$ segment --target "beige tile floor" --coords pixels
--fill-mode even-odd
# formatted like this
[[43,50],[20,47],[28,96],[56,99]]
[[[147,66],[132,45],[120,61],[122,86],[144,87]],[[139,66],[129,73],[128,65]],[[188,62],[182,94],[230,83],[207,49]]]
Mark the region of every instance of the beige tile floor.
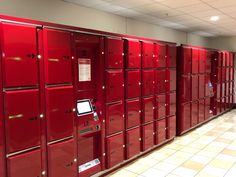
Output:
[[159,149],[145,156],[140,158],[109,175],[109,177],[194,177],[192,176],[201,177],[236,177],[236,110],[227,113],[188,133],[183,136],[175,138],[175,140]]

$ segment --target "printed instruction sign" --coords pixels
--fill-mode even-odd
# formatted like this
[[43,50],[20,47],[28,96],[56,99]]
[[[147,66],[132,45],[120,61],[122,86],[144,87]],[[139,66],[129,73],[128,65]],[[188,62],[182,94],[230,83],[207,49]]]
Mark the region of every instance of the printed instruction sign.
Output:
[[78,79],[79,77],[79,82],[90,81],[91,81],[91,59],[83,58],[79,58],[78,63],[78,67],[79,75]]

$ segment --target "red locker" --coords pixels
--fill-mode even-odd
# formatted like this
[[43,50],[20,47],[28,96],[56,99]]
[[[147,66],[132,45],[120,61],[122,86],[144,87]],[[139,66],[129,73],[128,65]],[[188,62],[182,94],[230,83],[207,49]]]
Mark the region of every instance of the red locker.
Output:
[[192,52],[191,48],[187,47],[183,47],[181,48],[182,50],[181,54],[182,62],[181,60],[182,64],[181,62],[180,67],[181,74],[187,74],[191,73],[191,65],[192,61],[191,58]]
[[220,98],[221,96],[221,84],[215,84],[214,89],[215,87],[215,90],[216,98]]
[[120,103],[117,103],[106,105],[106,134],[108,135],[116,133],[124,130],[124,106],[122,102],[118,102]]
[[72,81],[72,65],[71,58],[72,60],[71,51],[72,47],[71,46],[71,33],[69,32],[50,29],[44,29],[44,33],[45,57],[44,61],[45,65],[45,80],[46,84],[52,84],[71,83]]
[[157,104],[156,108],[157,106],[156,113],[156,118],[159,119],[160,119],[166,116],[166,109],[167,103],[166,96],[167,95],[164,94],[156,96],[156,106]]
[[168,97],[167,106],[168,104],[167,109],[167,116],[177,115],[176,114],[176,92],[173,92],[169,94]]
[[154,78],[155,77],[154,74],[155,74],[154,70],[142,70],[142,96],[146,96],[154,94],[154,81],[155,83]]
[[216,82],[215,80],[216,83],[221,83],[222,81],[222,68],[217,68]]
[[152,43],[142,42],[142,68],[155,68],[156,64],[155,63],[156,58],[155,53],[155,45]]
[[234,61],[234,55],[231,51],[229,54],[229,66],[232,67],[234,62],[233,59]]
[[172,117],[168,117],[167,120],[167,128],[168,126],[167,133],[167,139],[171,139],[175,137],[176,135],[176,116],[170,116]]
[[206,67],[206,54],[207,56],[206,52],[208,52],[204,49],[199,49],[199,73],[205,73],[206,70],[205,65]]
[[226,96],[230,95],[229,94],[229,91],[230,87],[229,82],[226,82],[225,84]]
[[142,108],[143,112],[142,110],[143,113],[142,117],[143,121],[142,122],[144,123],[154,120],[154,98],[152,95],[151,97],[143,98],[142,99]]
[[172,68],[176,68],[176,56],[177,50],[176,49],[176,45],[168,45],[168,56],[169,56],[168,60],[167,67]]
[[211,61],[214,60],[214,55],[212,51],[208,51],[207,49],[206,53],[207,52],[206,62],[205,69],[206,73],[211,73],[212,69],[211,68],[212,66]]
[[12,87],[29,86],[33,86],[38,84],[38,69],[37,46],[37,34],[35,26],[19,25],[18,24],[2,23],[2,31],[1,42],[3,55],[2,56],[3,63],[4,73],[3,79],[4,87]]
[[225,96],[226,92],[225,87],[225,83],[222,83],[221,86],[221,97],[225,97],[226,95]]
[[145,125],[142,126],[142,151],[145,151],[150,148],[153,147],[154,143],[154,124],[152,123]]
[[38,89],[33,89],[31,90],[4,91],[5,106],[6,140],[7,145],[6,149],[7,153],[10,153],[34,147],[40,144],[40,134],[39,101],[39,93]]
[[177,133],[181,133],[187,130],[191,127],[191,107],[190,105],[192,104],[188,103],[186,104],[182,104],[180,110],[180,118],[179,125],[180,123],[179,127],[181,127],[177,130],[180,131]]
[[126,61],[126,68],[133,69],[137,69],[141,67],[141,43],[138,41],[136,41],[126,40],[126,48],[127,52]]
[[193,75],[191,76],[192,88],[192,101],[199,99],[198,98],[198,75]]
[[224,112],[226,109],[226,99],[227,98],[223,97],[221,99],[221,112]]
[[48,145],[48,176],[53,177],[76,177],[77,175],[77,166],[75,162],[76,155],[75,152],[76,151],[75,147],[75,143],[73,139],[71,140],[65,141],[54,144],[52,144]]
[[191,89],[191,85],[190,76],[188,75],[182,75],[180,79],[179,85],[180,89],[180,95],[181,101],[182,103],[190,101]]
[[156,66],[158,68],[164,68],[166,67],[167,59],[167,51],[166,46],[167,48],[166,44],[156,44],[157,55],[157,59]]
[[230,79],[230,68],[226,68],[226,81],[229,81]]
[[205,97],[209,97],[207,96],[211,97],[214,96],[213,87],[212,83],[210,79],[210,74],[206,74],[205,77]]
[[216,99],[214,100],[215,102],[215,110],[216,112],[215,111],[216,115],[219,115],[221,112],[221,99]]
[[222,68],[221,71],[222,69],[221,76],[221,82],[225,82],[226,80],[226,68]]
[[166,140],[167,138],[166,134],[167,135],[166,129],[167,131],[166,125],[167,127],[166,123],[166,119],[163,119],[161,120],[156,121],[156,125],[155,123],[156,128],[154,129],[156,129],[155,144],[160,144]]
[[38,177],[42,176],[41,157],[41,151],[39,150],[33,150],[35,151],[27,152],[14,156],[8,157],[7,160],[7,166],[8,177]]
[[[155,85],[155,93],[160,94],[158,93],[163,93],[167,92],[167,79],[166,74],[167,76],[166,72],[168,71],[164,70],[156,70]],[[172,83],[173,85],[174,80]]]
[[106,167],[109,168],[110,168],[120,163],[124,160],[124,138],[123,133],[118,135],[117,135],[107,138],[106,139],[106,151],[107,149],[106,156]]
[[221,60],[222,64],[222,67],[225,67],[226,65],[227,56],[227,52],[223,51],[221,52],[222,54],[222,62]]
[[124,56],[123,49],[124,41],[122,39],[114,38],[105,38],[105,47],[106,51],[105,54],[105,58],[106,68],[115,69],[119,68],[123,68],[123,54]]
[[170,78],[169,83],[169,91],[175,91],[176,89],[176,70],[169,70],[169,80]]
[[198,119],[199,112],[198,109],[198,101],[194,101],[196,102],[192,102],[191,105],[191,125],[192,127],[198,124],[199,120],[198,122],[199,117]]
[[126,158],[128,159],[140,153],[140,147],[141,143],[140,145],[141,137],[140,139],[141,135],[141,131],[139,127],[134,129],[133,129],[126,132]]
[[211,98],[206,98],[205,101],[205,118],[206,120],[213,116],[213,108],[211,102]]
[[140,125],[141,121],[141,104],[140,99],[137,99],[133,100],[127,100],[126,103],[126,129],[128,129],[132,127]]
[[[47,127],[47,135],[48,141],[52,141],[72,136],[73,132],[73,124],[74,114],[73,109],[74,105],[73,96],[73,87],[71,86],[63,86],[61,87],[56,87],[46,88],[46,107]],[[63,97],[63,102],[62,100]]]
[[106,73],[106,102],[112,102],[116,101],[123,100],[124,96],[124,77],[123,70],[107,70]]
[[199,77],[199,98],[204,98],[205,96],[205,75],[204,74],[200,74]]
[[192,74],[198,74],[199,73],[198,69],[199,65],[199,49],[195,48],[192,48]]
[[234,80],[234,68],[229,68],[229,73],[230,71],[229,75],[229,79],[230,81]]
[[200,100],[199,101],[199,120],[198,118],[200,124],[202,122],[205,120],[205,103],[204,99]]
[[126,97],[127,99],[131,98],[140,97],[141,93],[141,75],[140,70],[129,70],[131,71],[126,71]]

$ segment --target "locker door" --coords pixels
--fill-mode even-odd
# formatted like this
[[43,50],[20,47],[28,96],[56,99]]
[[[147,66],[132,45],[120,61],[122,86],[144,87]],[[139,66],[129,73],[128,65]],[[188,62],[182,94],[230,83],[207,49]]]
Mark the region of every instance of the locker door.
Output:
[[73,139],[71,140],[48,145],[48,173],[50,177],[76,177],[77,175],[77,166],[74,160],[76,156],[75,151],[75,143]]
[[160,119],[166,116],[166,106],[167,104],[166,95],[162,94],[164,95],[160,95],[156,96],[156,102],[158,102],[158,106],[156,110],[157,111],[156,114],[158,115],[157,118]]
[[225,67],[226,65],[227,52],[222,52],[222,67]]
[[220,98],[221,96],[221,84],[216,84],[216,94],[217,98]]
[[168,47],[164,44],[156,44],[157,52],[157,60],[156,67],[159,68],[165,68],[167,63],[167,51],[166,47]]
[[180,116],[180,127],[179,125],[180,129],[180,133],[185,131],[189,129],[191,126],[191,112],[190,103],[186,103],[188,104],[183,104],[181,105]]
[[205,77],[205,97],[211,96],[209,97],[214,96],[213,90],[213,86],[211,81],[210,78],[210,74],[206,74]]
[[196,102],[192,102],[191,105],[191,125],[192,127],[198,124],[199,120],[198,122],[199,117],[198,119],[199,112],[198,109],[198,101],[194,101]]
[[221,97],[225,97],[226,95],[225,94],[226,92],[225,87],[225,83],[222,83],[221,86]]
[[171,68],[176,68],[176,54],[177,50],[176,52],[176,46],[174,45],[168,45],[168,57],[169,55],[168,63],[168,67]]
[[19,155],[8,157],[7,160],[8,167],[7,169],[8,173],[8,177],[40,177],[42,173],[41,160],[41,154],[40,150],[35,150],[33,151],[24,153]]
[[205,118],[204,119],[205,115],[205,106],[204,102],[205,104],[204,99],[200,100],[199,101],[199,123],[203,122]]
[[230,79],[230,68],[226,68],[226,81],[229,81]]
[[126,42],[127,48],[127,54],[126,63],[126,67],[130,69],[132,68],[133,70],[133,68],[138,69],[141,67],[141,43],[138,41],[131,41],[127,40]]
[[5,106],[6,133],[7,153],[10,153],[34,147],[40,145],[40,134],[39,101],[39,92],[37,88],[32,90],[28,90],[6,91],[4,92]]
[[221,77],[222,75],[221,80],[223,82],[227,81],[226,80],[226,68],[223,68],[221,69],[222,71],[221,75],[222,73]]
[[[47,135],[48,141],[53,141],[59,139],[65,138],[71,136],[72,136],[73,130],[73,124],[74,114],[73,109],[74,105],[73,96],[73,87],[71,86],[61,86],[63,87],[58,87],[46,88],[46,107],[47,127]],[[63,102],[62,100],[63,97]]]
[[[213,55],[214,54],[210,51],[207,51],[206,65],[206,73],[211,73],[211,65],[212,67],[211,62]],[[213,58],[213,59],[214,59],[215,58]]]
[[107,71],[106,72],[106,102],[112,102],[116,101],[123,100],[124,96],[124,77],[123,70],[109,70]]
[[154,70],[142,70],[142,96],[146,96],[154,94]]
[[106,105],[106,134],[108,135],[119,132],[123,130],[124,130],[124,104],[123,106],[122,102],[118,102],[120,103],[109,104],[111,105]]
[[127,149],[126,153],[127,159],[128,159],[140,153],[140,139],[141,141],[140,134],[141,136],[140,132],[141,132],[140,128],[137,128],[130,130],[126,132],[127,142]]
[[221,99],[215,99],[216,113],[217,115],[221,113]]
[[154,120],[154,98],[152,95],[151,97],[143,98],[142,97],[143,116],[142,115],[143,123],[144,123]]
[[229,57],[229,66],[232,67],[233,66],[234,54],[230,52]]
[[155,55],[155,47],[154,49],[155,45],[152,43],[150,43],[142,42],[142,68],[154,68],[156,64],[155,63],[156,58]]
[[107,152],[106,167],[109,168],[110,168],[120,163],[124,160],[124,137],[123,133],[121,134],[110,137],[106,139],[106,146]]
[[168,126],[167,124],[168,129],[167,130],[167,139],[171,139],[175,137],[176,135],[176,116],[172,116],[167,118],[167,122]]
[[221,83],[222,81],[222,68],[217,68],[217,72],[216,81],[217,83]]
[[6,23],[2,23],[2,49],[4,54],[2,60],[3,58],[3,66],[5,71],[3,79],[5,87],[10,87],[31,86],[38,85],[38,71],[37,48],[37,36],[36,27],[32,26],[14,24]]
[[206,98],[205,101],[205,119],[208,119],[213,116],[213,111],[211,103],[211,99],[210,98]]
[[176,77],[177,79],[176,74],[176,70],[169,70],[170,77],[169,86],[169,88],[170,86],[169,91],[175,91],[176,89]]
[[71,83],[72,81],[72,72],[71,65],[72,67],[71,58],[71,33],[69,32],[62,31],[50,29],[44,29],[45,56],[45,80],[46,84],[52,84]]
[[179,87],[180,85],[180,90],[181,102],[184,102],[182,103],[190,101],[191,85],[190,76],[182,75],[184,76],[181,76],[180,84]]
[[192,60],[191,58],[192,52],[191,48],[183,47],[182,48],[182,59],[183,57],[182,65],[180,65],[181,69],[179,70],[183,73],[181,74],[187,74],[191,73],[191,66]]
[[200,74],[199,77],[199,98],[204,98],[205,96],[205,75],[204,74]]
[[140,125],[141,115],[140,116],[141,112],[141,104],[140,99],[137,99],[133,100],[127,100],[126,103],[126,128],[128,129],[132,127]]
[[199,49],[199,73],[205,73],[206,58],[206,52],[208,52],[204,49]]
[[199,49],[195,48],[192,48],[192,74],[196,74],[200,71],[198,71],[199,63]]
[[166,136],[166,129],[167,131],[166,124],[166,119],[164,119],[156,121],[156,133],[155,144],[160,144],[165,141],[167,137]]
[[167,77],[166,70],[156,70],[156,74],[154,75],[156,75],[155,84],[156,88],[155,86],[155,91],[157,94],[164,93],[167,91]]
[[192,101],[199,99],[198,98],[198,75],[193,75],[191,76],[192,82]]
[[106,68],[113,68],[111,69],[119,68],[123,68],[123,49],[124,41],[121,39],[109,38],[105,38],[105,45],[106,53],[105,57],[106,63]]
[[130,71],[126,71],[126,98],[131,98],[140,97],[141,93],[141,75],[140,70],[134,70]]
[[167,115],[168,115],[172,116],[170,115],[176,115],[176,93],[174,92],[175,93],[170,93],[169,96],[169,101],[168,99],[169,102],[167,107],[168,111]]
[[152,123],[142,126],[142,151],[145,151],[150,148],[153,147],[154,143],[154,125],[155,124]]

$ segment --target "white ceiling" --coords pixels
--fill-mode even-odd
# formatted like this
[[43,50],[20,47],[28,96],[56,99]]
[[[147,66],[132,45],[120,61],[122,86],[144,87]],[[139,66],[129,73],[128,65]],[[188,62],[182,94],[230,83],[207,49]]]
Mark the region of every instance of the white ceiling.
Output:
[[[65,1],[88,7],[131,18],[175,29],[185,31],[192,32],[204,36],[231,36],[236,35],[236,0],[63,0]],[[219,16],[220,20],[216,22],[209,21],[211,16]]]

